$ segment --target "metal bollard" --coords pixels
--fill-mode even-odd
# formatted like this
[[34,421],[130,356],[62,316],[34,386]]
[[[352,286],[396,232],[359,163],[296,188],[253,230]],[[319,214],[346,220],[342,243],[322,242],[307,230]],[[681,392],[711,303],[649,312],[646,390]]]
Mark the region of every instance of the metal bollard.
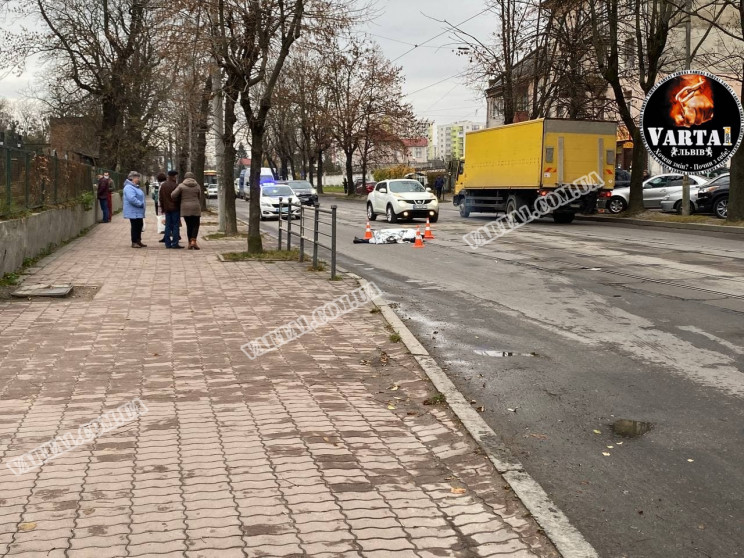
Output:
[[288,207],[287,226],[287,251],[291,251],[291,239],[292,231],[291,233],[293,216],[292,213],[293,209],[293,205],[290,200]]
[[282,246],[282,222],[281,224],[282,216],[282,197],[279,197],[279,201],[278,232],[278,246],[277,250],[281,252]]
[[331,279],[335,279],[336,275],[336,220],[337,206],[332,204],[331,209],[331,274]]
[[319,206],[315,204],[314,211],[314,219],[313,242],[313,269],[316,270],[318,266],[318,247],[319,225]]
[[299,251],[299,261],[302,262],[304,261],[304,229],[305,211],[304,206],[301,206],[300,213],[300,228]]

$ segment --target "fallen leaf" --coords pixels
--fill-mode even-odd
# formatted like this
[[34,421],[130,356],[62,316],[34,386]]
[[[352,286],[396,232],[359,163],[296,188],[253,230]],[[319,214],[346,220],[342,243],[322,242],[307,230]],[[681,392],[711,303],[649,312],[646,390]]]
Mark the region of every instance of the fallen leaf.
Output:
[[517,412],[517,408],[507,408],[508,411],[516,413]]
[[687,461],[691,463],[694,462],[694,459],[687,459]]
[[594,432],[593,433],[597,434],[601,434],[601,431],[596,429],[592,431]]
[[394,410],[397,408],[392,404],[388,404],[387,408],[390,410]]
[[389,388],[392,391],[397,391],[399,388],[399,386],[395,384]]
[[19,530],[25,532],[34,530],[37,526],[37,522],[25,522],[19,524]]
[[623,442],[616,442],[616,445],[623,445]]
[[476,404],[478,402],[475,400],[471,400],[470,403],[472,405]]
[[451,488],[451,493],[454,494],[464,494],[468,491],[464,488]]
[[612,454],[608,452],[602,452],[602,455],[605,456],[609,456]]
[[361,361],[360,359],[360,364],[365,365],[369,365],[370,363],[370,361],[366,359],[362,359]]
[[548,436],[543,434],[533,433],[532,434],[531,432],[530,437],[536,438],[542,440],[547,440],[548,438]]
[[613,449],[614,446],[613,445],[612,445],[605,446],[609,449]]
[[89,515],[95,512],[95,508],[87,508],[83,510],[83,512],[85,515]]
[[479,412],[484,412],[485,410],[484,406],[481,406],[476,408],[476,410]]

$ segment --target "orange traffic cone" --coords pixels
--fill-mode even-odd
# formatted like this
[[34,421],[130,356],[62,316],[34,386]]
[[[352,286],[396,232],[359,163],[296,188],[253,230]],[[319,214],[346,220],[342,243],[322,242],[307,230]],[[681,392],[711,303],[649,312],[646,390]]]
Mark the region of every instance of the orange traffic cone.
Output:
[[425,228],[425,232],[423,238],[428,240],[435,239],[434,235],[432,233],[429,218],[427,217]]
[[417,225],[416,231],[415,242],[413,246],[415,248],[424,248],[424,243],[423,243],[420,231],[420,227],[418,226]]
[[364,239],[372,239],[373,237],[372,231],[371,230],[370,223],[371,222],[367,221]]

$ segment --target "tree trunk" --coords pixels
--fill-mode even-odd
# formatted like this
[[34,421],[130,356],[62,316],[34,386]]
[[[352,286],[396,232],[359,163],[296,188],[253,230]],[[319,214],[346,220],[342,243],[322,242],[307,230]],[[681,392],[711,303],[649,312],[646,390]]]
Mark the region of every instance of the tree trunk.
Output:
[[[116,102],[112,97],[107,96],[103,98],[101,102],[102,116],[102,123],[99,153],[99,165],[105,169],[118,170],[118,159],[117,150],[118,133],[121,121],[121,114]],[[128,171],[133,169],[122,169]]]
[[224,233],[228,236],[238,235],[235,201],[234,175],[236,155],[234,130],[237,119],[235,112],[236,99],[239,93],[236,87],[229,81],[225,86],[224,103],[225,110],[224,115],[223,154],[222,167],[220,171],[222,177],[221,184],[221,197],[223,201],[220,206],[224,216]]
[[351,197],[354,193],[353,167],[352,164],[353,150],[349,152],[347,151],[344,152],[346,157],[345,165],[346,169],[346,175],[348,186],[348,190],[347,195]]
[[646,167],[647,162],[646,155],[646,151],[641,136],[642,133],[639,127],[635,126],[632,135],[633,142],[632,167],[629,203],[627,212],[630,216],[644,211],[643,200],[643,171]]
[[249,220],[248,243],[247,249],[248,253],[255,254],[263,252],[262,242],[260,230],[260,220],[261,216],[260,207],[260,174],[263,155],[263,140],[265,131],[263,123],[253,122],[251,126],[251,163],[249,181],[250,188],[249,211]]
[[215,65],[212,70],[212,108],[214,123],[214,131],[215,135],[214,146],[216,162],[216,169],[218,173],[218,231],[225,234],[225,196],[220,194],[223,193],[225,185],[225,176],[219,176],[223,173],[226,144],[225,137],[225,117],[223,83],[222,83],[222,71]]
[[[729,192],[727,221],[737,221],[744,220],[744,147],[740,147],[731,159],[730,168],[730,188]],[[741,94],[744,95],[744,82],[743,80]],[[744,22],[741,23],[744,27]]]
[[316,188],[319,195],[323,193],[323,183],[322,179],[323,175],[323,151],[318,149],[317,160],[317,184]]

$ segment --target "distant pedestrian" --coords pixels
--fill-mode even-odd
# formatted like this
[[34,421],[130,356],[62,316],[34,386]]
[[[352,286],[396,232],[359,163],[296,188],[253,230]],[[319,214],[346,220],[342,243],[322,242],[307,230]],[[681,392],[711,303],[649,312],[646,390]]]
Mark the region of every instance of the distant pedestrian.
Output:
[[161,209],[165,216],[165,229],[164,233],[165,247],[171,249],[181,249],[185,247],[179,245],[180,237],[180,205],[172,198],[172,194],[176,189],[178,185],[177,178],[177,171],[170,169],[166,180],[159,186],[159,201]]
[[130,220],[131,236],[132,248],[142,248],[146,247],[141,238],[145,215],[145,194],[139,187],[141,176],[138,172],[133,171],[128,174],[123,190],[123,217]]
[[109,223],[113,215],[113,202],[112,197],[113,191],[115,186],[113,181],[110,177],[108,172],[104,172],[104,178],[108,180],[109,185],[107,197],[108,212],[109,218]]
[[188,172],[184,176],[184,180],[171,194],[172,199],[178,203],[180,210],[180,216],[184,218],[187,230],[187,236],[189,240],[189,249],[200,250],[197,242],[200,223],[201,207],[201,186],[196,182],[194,173]]
[[649,178],[650,178],[650,174],[648,170],[646,169],[644,169],[642,177],[642,180],[645,181]]
[[157,177],[156,180],[151,182],[150,189],[150,195],[154,202],[155,210],[155,215],[159,215],[159,189],[162,183],[165,182],[167,177],[164,173],[160,173]]
[[102,213],[102,223],[106,223],[110,222],[111,217],[108,204],[108,197],[110,193],[110,180],[105,179],[103,176],[100,176],[97,185],[97,197]]
[[435,183],[435,188],[436,192],[437,200],[442,200],[444,184],[444,178],[441,174],[436,178]]

